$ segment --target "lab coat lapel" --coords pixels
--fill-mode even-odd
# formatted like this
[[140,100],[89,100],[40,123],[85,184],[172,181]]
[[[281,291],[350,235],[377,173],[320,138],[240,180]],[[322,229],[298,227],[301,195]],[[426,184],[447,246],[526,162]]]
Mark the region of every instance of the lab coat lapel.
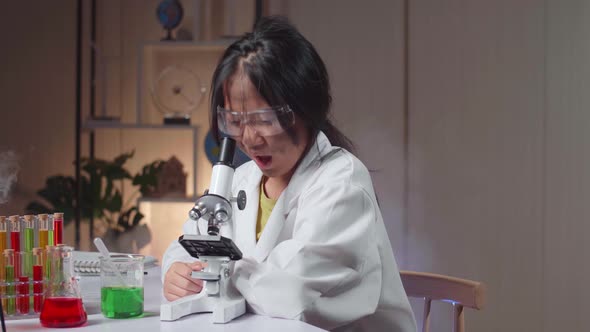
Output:
[[275,205],[259,239],[253,256],[258,262],[262,262],[269,254],[272,249],[277,245],[277,241],[285,223],[285,215],[283,207],[284,195],[281,195],[275,204]]
[[[311,148],[298,166],[291,179],[288,186],[279,197],[273,209],[254,251],[254,258],[259,262],[264,261],[271,251],[278,243],[281,232],[285,225],[288,213],[296,206],[297,199],[306,180],[310,180],[310,176],[306,176],[308,168],[319,166],[320,157],[326,154],[332,148],[326,136],[321,132],[317,136],[316,143]],[[254,225],[256,222],[257,213],[254,213]],[[258,210],[259,199],[258,195],[256,207]],[[260,178],[257,184],[259,187]]]
[[319,132],[316,138],[316,141],[309,150],[306,155],[297,168],[284,192],[285,196],[285,211],[288,212],[296,206],[297,200],[303,188],[307,186],[309,181],[314,181],[314,179],[308,175],[312,173],[311,170],[320,166],[322,158],[323,158],[328,154],[336,150],[333,149],[328,139],[323,132]]

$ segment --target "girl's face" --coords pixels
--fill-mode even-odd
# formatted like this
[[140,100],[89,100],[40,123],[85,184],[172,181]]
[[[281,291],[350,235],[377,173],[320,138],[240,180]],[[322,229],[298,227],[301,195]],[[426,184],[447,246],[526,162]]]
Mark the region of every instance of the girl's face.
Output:
[[[285,131],[271,136],[263,136],[248,124],[243,125],[242,135],[235,138],[241,150],[254,160],[265,176],[288,182],[307,147],[309,140],[308,130],[296,115],[293,127],[295,134],[294,141]],[[285,106],[283,105],[270,105],[262,98],[249,79],[243,72],[239,71],[228,80],[224,90],[228,93],[225,97],[224,108],[235,112],[249,112],[269,109],[273,106]]]

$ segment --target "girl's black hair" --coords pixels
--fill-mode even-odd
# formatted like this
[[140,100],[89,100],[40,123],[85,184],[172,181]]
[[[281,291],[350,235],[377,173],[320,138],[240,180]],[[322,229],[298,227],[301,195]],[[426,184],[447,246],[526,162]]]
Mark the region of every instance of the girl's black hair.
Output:
[[[240,39],[229,46],[221,57],[213,75],[211,90],[211,130],[213,137],[219,141],[220,135],[217,124],[216,108],[224,105],[224,95],[227,81],[241,66],[247,76],[263,98],[272,106],[289,105],[310,131],[312,143],[320,130],[325,133],[332,145],[344,148],[354,153],[353,143],[330,122],[331,95],[328,74],[324,63],[313,46],[286,18],[278,16],[262,17],[255,25],[252,32],[244,34]],[[293,128],[286,128],[287,133],[294,139],[295,137]]]

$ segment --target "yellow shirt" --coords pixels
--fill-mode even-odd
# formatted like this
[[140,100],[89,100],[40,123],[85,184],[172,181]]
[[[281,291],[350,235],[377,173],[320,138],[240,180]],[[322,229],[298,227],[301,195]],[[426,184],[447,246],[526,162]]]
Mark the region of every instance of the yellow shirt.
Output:
[[257,220],[256,231],[256,240],[258,241],[267,222],[275,205],[277,200],[269,198],[266,194],[264,190],[264,178],[261,182],[260,189],[259,207]]

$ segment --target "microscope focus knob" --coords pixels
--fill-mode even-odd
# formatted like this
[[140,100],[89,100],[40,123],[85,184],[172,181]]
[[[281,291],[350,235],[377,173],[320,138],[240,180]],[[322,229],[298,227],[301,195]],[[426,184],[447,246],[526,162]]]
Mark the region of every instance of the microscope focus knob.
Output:
[[189,212],[189,218],[195,221],[199,220],[200,219],[202,215],[200,211],[195,207],[193,207]]
[[219,233],[219,227],[218,227],[214,225],[210,225],[209,227],[208,225],[208,229],[207,231],[208,235],[213,236],[217,236]]
[[237,200],[236,200],[239,210],[244,210],[247,201],[246,194],[244,190],[240,190],[238,193]]
[[224,210],[220,210],[215,212],[215,219],[219,222],[223,222],[221,223],[228,221],[229,217],[228,213]]

